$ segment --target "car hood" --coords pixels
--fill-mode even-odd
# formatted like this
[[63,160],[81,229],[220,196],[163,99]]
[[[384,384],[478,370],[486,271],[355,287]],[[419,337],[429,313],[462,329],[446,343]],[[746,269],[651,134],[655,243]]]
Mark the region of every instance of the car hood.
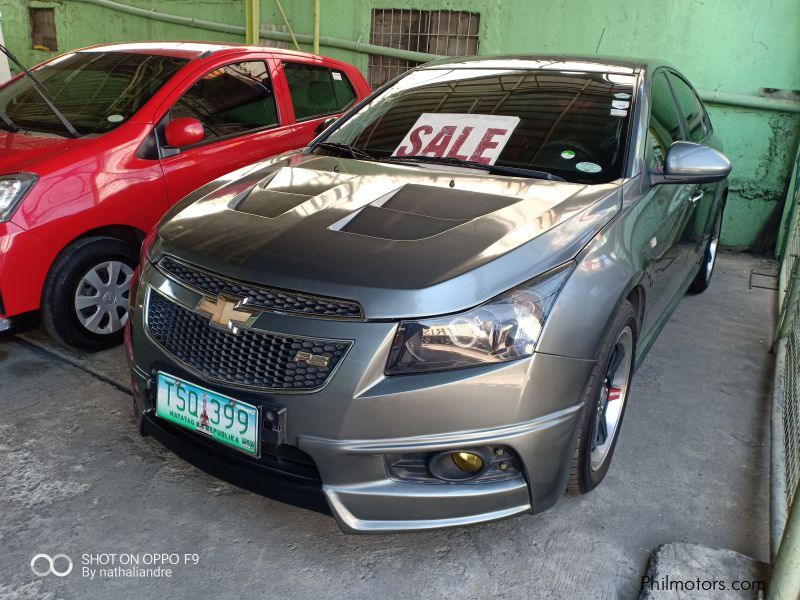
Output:
[[362,304],[366,318],[396,318],[443,314],[471,307],[572,258],[615,215],[621,204],[621,187],[613,183],[593,186],[514,177],[495,177],[469,169],[379,163],[327,157],[292,155],[202,189],[199,200],[188,199],[159,226],[157,246],[151,256],[164,253],[228,277],[280,288],[354,300]]
[[51,136],[44,134],[39,135],[31,134],[16,134],[0,131],[0,174],[6,174],[29,171],[36,172],[35,165],[53,156],[62,154],[87,143],[89,139],[76,139]]

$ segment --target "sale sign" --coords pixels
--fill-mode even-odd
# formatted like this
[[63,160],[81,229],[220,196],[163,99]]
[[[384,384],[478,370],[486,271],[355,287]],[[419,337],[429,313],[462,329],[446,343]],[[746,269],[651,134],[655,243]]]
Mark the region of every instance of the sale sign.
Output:
[[495,163],[520,121],[520,117],[476,114],[436,113],[423,113],[392,154],[397,157],[410,156],[425,156],[470,161],[491,165]]

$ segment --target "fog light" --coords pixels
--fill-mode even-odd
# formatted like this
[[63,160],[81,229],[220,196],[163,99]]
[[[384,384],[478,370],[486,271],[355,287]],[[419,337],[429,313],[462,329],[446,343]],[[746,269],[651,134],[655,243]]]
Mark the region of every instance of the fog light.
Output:
[[469,452],[455,452],[451,454],[452,460],[459,469],[467,473],[472,474],[479,472],[483,467],[483,460],[476,454]]
[[393,479],[429,483],[488,483],[521,477],[522,475],[518,461],[514,452],[506,446],[479,446],[457,449],[449,449],[431,453],[417,452],[398,454],[387,454],[385,459],[388,472]]

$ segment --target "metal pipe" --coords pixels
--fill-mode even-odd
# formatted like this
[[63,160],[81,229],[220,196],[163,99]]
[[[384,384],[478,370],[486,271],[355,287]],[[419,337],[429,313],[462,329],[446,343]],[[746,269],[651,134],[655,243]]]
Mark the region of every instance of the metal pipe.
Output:
[[[80,2],[96,5],[123,13],[150,19],[234,35],[245,36],[245,27],[214,22],[188,17],[179,16],[131,6],[112,0],[76,0]],[[712,92],[698,92],[704,101],[714,104],[773,111],[793,113],[800,113],[800,102],[788,100],[779,100],[750,95],[734,94],[716,91]],[[439,55],[379,46],[367,43],[324,36],[318,36],[318,45],[327,47],[348,50],[358,53],[378,55],[423,63],[444,57]],[[261,38],[276,41],[310,44],[314,45],[314,36],[261,29],[259,33]]]
[[275,0],[278,9],[284,21],[285,25],[294,45],[296,50],[300,51],[301,50],[291,26],[288,19],[286,14],[282,6],[281,0]]
[[[176,15],[131,6],[112,0],[76,0],[76,1],[103,7],[122,13],[159,21],[244,37],[247,29],[243,26],[218,23],[195,18]],[[324,36],[320,36],[319,41],[321,46],[350,50],[355,52],[392,57],[418,62],[425,62],[444,57],[437,55],[384,47],[361,42],[357,42]],[[288,32],[270,31],[261,28],[259,33],[261,38],[277,41],[292,42],[292,37]],[[313,36],[305,34],[295,34],[297,41],[304,44],[313,44]]]
[[313,29],[313,53],[318,55],[320,52],[320,0],[314,0]]
[[744,108],[751,108],[759,110],[765,110],[794,113],[800,113],[800,102],[789,100],[779,99],[775,99],[759,96],[729,93],[716,91],[712,92],[704,91],[700,91],[699,94],[702,100],[711,104],[726,105]]
[[259,45],[259,40],[260,18],[259,12],[260,6],[260,0],[245,0],[245,14],[246,36],[246,43],[250,45]]

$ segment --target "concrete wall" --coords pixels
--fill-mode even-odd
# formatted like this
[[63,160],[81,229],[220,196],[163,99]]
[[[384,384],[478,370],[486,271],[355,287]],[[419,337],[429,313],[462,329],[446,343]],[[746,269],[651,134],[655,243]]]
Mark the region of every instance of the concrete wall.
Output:
[[[699,90],[757,95],[762,87],[800,91],[800,1],[791,0],[665,0],[657,3],[638,0],[560,0],[440,0],[435,3],[423,0],[322,0],[321,35],[368,42],[372,8],[411,8],[467,10],[481,13],[480,53],[555,52],[636,56],[655,56],[667,59],[684,72]],[[723,232],[723,244],[729,247],[772,250],[800,133],[800,115],[711,105],[711,118],[735,166],[730,181],[731,191]],[[74,1],[0,0],[2,23],[8,45],[30,65],[48,56],[45,52],[30,49],[27,6],[56,6],[60,50],[96,43],[145,39],[193,39],[242,41],[234,36],[130,17]],[[165,12],[232,24],[244,24],[244,0],[122,0],[128,3]],[[295,32],[312,33],[312,0],[281,0]],[[281,27],[283,22],[274,0],[261,0],[261,25]],[[367,56],[323,46],[323,53],[352,62],[367,73]]]

